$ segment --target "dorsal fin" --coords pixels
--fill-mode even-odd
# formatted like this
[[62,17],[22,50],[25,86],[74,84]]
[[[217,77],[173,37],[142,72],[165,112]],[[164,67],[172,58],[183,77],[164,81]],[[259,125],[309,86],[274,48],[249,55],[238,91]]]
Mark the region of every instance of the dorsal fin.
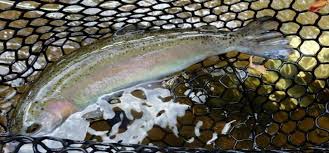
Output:
[[133,36],[137,34],[143,34],[145,30],[144,29],[146,28],[139,27],[135,25],[131,24],[127,25],[117,30],[113,35],[113,39],[118,40],[116,39],[126,38],[130,36]]
[[218,32],[219,31],[217,27],[212,25],[205,25],[198,27],[198,30],[201,32]]

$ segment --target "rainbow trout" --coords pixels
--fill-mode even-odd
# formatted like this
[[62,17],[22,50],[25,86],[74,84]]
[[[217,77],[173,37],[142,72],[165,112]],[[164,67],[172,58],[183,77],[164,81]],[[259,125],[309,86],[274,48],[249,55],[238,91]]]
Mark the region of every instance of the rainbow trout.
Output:
[[10,128],[12,132],[20,134],[33,135],[39,135],[46,134],[51,132],[65,121],[68,116],[75,112],[81,111],[89,105],[96,102],[99,97],[105,94],[111,93],[145,82],[163,78],[169,75],[182,70],[193,64],[201,61],[210,56],[222,54],[233,50],[262,57],[276,59],[286,59],[291,50],[286,39],[280,33],[273,30],[274,21],[267,17],[263,17],[234,32],[225,32],[209,28],[177,30],[178,29],[168,30],[151,31],[140,34],[123,35],[118,38],[108,38],[80,49],[59,62],[52,65],[44,72],[38,81],[33,84],[31,88],[21,100],[20,106],[16,108],[15,116],[14,120],[10,123]]

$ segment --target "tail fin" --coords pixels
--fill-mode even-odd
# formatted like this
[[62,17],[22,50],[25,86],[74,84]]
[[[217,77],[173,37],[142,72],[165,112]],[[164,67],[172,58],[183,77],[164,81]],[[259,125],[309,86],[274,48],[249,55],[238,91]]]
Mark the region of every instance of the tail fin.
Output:
[[250,23],[245,27],[237,31],[236,34],[240,36],[237,37],[243,38],[238,42],[238,49],[249,54],[274,59],[287,59],[292,50],[287,39],[285,39],[281,33],[274,30],[278,27],[278,22],[272,19],[272,17],[262,17]]

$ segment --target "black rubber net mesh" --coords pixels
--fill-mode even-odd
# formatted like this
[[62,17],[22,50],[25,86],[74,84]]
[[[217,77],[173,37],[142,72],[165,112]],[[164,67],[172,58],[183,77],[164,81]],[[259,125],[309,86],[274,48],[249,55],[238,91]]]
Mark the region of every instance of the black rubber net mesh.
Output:
[[[14,1],[0,0],[0,7],[0,98],[0,106],[1,112],[0,121],[2,133],[0,139],[2,145],[12,142],[19,142],[16,151],[26,144],[33,144],[35,152],[67,152],[71,151],[82,152],[153,152],[196,151],[205,152],[211,150],[311,150],[326,150],[329,138],[329,118],[327,101],[329,94],[328,84],[329,70],[329,10],[328,6],[315,13],[308,11],[308,7],[315,1],[311,0],[199,0],[122,0],[111,1],[93,0],[72,0]],[[148,132],[148,136],[143,140],[142,144],[112,144],[97,142],[100,138],[92,134],[88,134],[85,141],[77,141],[46,137],[33,138],[26,136],[12,135],[8,133],[7,123],[20,95],[27,90],[31,81],[37,80],[39,75],[48,64],[59,60],[64,56],[81,47],[108,36],[118,29],[128,24],[140,25],[149,29],[166,29],[199,27],[205,25],[212,25],[223,30],[231,31],[242,27],[251,21],[262,16],[274,16],[278,21],[278,30],[286,36],[294,50],[292,54],[287,61],[274,60],[254,57],[254,63],[265,66],[267,72],[260,74],[249,67],[249,55],[236,52],[231,52],[225,55],[211,57],[186,69],[180,76],[174,86],[170,89],[176,102],[190,105],[184,116],[178,119],[178,138],[170,130],[155,126]],[[111,130],[112,121],[102,120],[91,123],[93,129]],[[60,143],[62,147],[56,148],[47,147],[43,142],[47,140]],[[203,121],[199,136],[195,136],[194,128],[197,121]],[[227,134],[221,134],[222,129],[229,121],[234,121],[231,128]],[[217,131],[219,137],[211,144],[207,143]],[[193,142],[187,142],[191,137],[195,138]],[[201,94],[191,95],[192,91]]]

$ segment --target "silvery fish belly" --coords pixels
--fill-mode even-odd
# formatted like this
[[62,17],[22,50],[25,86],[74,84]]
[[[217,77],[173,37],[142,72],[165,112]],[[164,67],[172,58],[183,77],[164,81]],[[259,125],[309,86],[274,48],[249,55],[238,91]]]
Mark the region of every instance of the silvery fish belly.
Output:
[[20,134],[35,135],[41,135],[49,133],[57,127],[69,116],[73,113],[82,110],[87,106],[97,101],[97,98],[105,94],[114,92],[148,81],[160,79],[171,74],[182,70],[195,63],[199,62],[208,57],[225,53],[234,50],[253,55],[261,56],[266,58],[283,59],[287,58],[290,52],[290,48],[287,41],[280,33],[273,30],[273,21],[267,17],[263,17],[234,32],[227,32],[219,31],[215,28],[207,28],[178,30],[169,30],[153,31],[131,34],[126,34],[101,40],[98,42],[82,48],[47,68],[38,81],[34,83],[28,93],[21,99],[20,104],[16,109],[15,118],[10,124],[10,128],[12,132]]

